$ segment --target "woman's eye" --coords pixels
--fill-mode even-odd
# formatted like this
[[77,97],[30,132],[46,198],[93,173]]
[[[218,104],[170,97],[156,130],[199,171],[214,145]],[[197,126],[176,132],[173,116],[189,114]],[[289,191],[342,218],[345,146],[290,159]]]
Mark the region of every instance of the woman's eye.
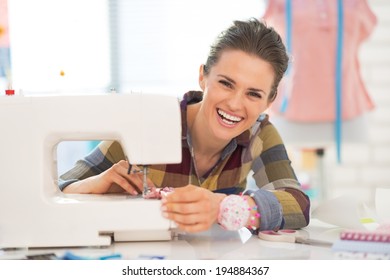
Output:
[[248,95],[251,96],[258,98],[262,98],[262,95],[260,93],[256,92],[249,92]]
[[226,87],[231,88],[233,87],[231,83],[225,80],[220,80],[219,82]]

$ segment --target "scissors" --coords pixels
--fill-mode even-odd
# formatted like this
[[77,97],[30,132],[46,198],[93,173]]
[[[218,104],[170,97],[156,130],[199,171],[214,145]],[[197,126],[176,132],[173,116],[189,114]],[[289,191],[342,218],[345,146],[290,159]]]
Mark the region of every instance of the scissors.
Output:
[[263,240],[271,241],[276,242],[282,242],[297,243],[310,245],[321,246],[331,247],[333,244],[329,242],[318,240],[311,239],[301,236],[298,231],[294,230],[285,229],[283,230],[275,231],[271,230],[267,230],[261,231],[258,233],[258,237]]

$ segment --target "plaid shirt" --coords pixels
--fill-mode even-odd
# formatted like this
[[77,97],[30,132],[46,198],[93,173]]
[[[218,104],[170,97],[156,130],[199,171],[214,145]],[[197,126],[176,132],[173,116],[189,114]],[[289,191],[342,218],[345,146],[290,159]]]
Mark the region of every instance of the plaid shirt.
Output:
[[[267,115],[261,115],[253,127],[232,140],[224,149],[218,162],[204,177],[198,177],[194,169],[194,163],[191,151],[191,141],[187,128],[187,105],[202,101],[203,93],[196,91],[191,91],[185,94],[181,102],[182,124],[182,162],[178,164],[156,165],[149,166],[149,177],[157,187],[180,187],[191,184],[205,188],[211,191],[229,194],[237,194],[246,190],[247,178],[251,170],[257,186],[257,190],[247,190],[246,193],[252,193],[261,214],[261,220],[260,229],[300,228],[308,225],[309,221],[310,202],[307,196],[301,190],[282,141],[276,129],[269,121]],[[97,148],[84,158],[78,161],[74,167],[60,177],[59,186],[61,190],[71,183],[100,173],[108,169],[115,163],[126,158],[119,143],[114,141],[102,141]]]

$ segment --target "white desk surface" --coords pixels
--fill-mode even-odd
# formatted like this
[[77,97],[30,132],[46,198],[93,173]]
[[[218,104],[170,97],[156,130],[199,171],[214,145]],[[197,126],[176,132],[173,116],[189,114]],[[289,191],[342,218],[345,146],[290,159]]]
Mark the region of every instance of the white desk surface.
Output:
[[[115,242],[111,245],[106,247],[45,248],[39,249],[24,249],[0,250],[0,259],[23,259],[28,255],[32,255],[48,253],[54,253],[59,257],[63,256],[66,251],[70,251],[74,254],[80,256],[93,258],[97,258],[104,255],[121,254],[122,258],[127,260],[138,259],[148,256],[161,256],[166,259],[177,260],[188,260],[211,259],[223,260],[236,259],[253,259],[284,260],[293,259],[304,260],[308,259],[327,260],[336,259],[330,247],[281,242],[273,242],[261,240],[256,236],[251,236],[247,241],[243,242],[237,232],[231,232],[222,230],[217,225],[210,230],[206,232],[194,234],[181,234],[172,241],[132,242]],[[340,230],[339,228],[322,223],[317,220],[312,220],[309,226],[302,230],[302,234],[307,234],[310,238],[325,241],[334,241],[338,239]]]

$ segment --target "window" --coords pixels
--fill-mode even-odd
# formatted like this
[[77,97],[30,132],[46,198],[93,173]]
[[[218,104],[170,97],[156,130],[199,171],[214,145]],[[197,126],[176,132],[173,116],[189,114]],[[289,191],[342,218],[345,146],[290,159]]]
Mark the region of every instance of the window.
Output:
[[26,0],[9,0],[9,21],[11,41],[11,57],[13,84],[15,90],[22,90],[26,93],[76,93],[101,92],[106,90],[110,82],[110,64],[109,33],[107,0],[36,0],[32,1]]
[[26,93],[95,93],[106,92],[113,87],[122,92],[137,91],[159,93],[167,93],[181,96],[186,90],[198,88],[197,82],[199,66],[205,61],[209,46],[220,31],[225,28],[235,19],[245,19],[251,17],[261,17],[265,4],[260,0],[247,0],[243,1],[231,0],[129,0],[9,0],[9,6],[11,45],[11,54],[13,85],[16,90],[22,89]]
[[118,29],[115,48],[117,60],[113,61],[118,77],[115,87],[125,92],[130,91],[136,91],[171,94],[181,97],[184,92],[194,89],[198,89],[198,76],[199,66],[206,61],[209,47],[218,34],[236,19],[246,19],[250,17],[260,17],[264,10],[264,3],[260,0],[247,0],[243,1],[231,0],[199,0],[195,1],[171,0],[134,0],[130,1],[122,0],[111,0],[116,3],[116,22]]

